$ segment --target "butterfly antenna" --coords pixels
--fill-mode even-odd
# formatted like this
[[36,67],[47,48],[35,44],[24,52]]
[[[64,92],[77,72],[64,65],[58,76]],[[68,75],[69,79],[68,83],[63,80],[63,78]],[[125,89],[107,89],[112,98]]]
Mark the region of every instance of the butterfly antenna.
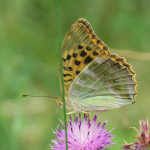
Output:
[[22,97],[46,97],[55,98],[57,97],[47,96],[38,96],[26,95],[22,95]]
[[39,89],[44,91],[52,95],[56,98],[57,98],[55,95],[45,90],[40,87],[39,88]]

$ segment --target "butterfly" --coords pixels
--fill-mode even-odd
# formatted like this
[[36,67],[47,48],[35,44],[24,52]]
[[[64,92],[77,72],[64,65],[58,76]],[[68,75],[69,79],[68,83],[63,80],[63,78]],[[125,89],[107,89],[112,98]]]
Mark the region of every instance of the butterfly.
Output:
[[[66,108],[74,113],[75,112],[98,111],[106,111],[106,110],[118,108],[123,105],[130,104],[134,103],[137,92],[136,87],[138,83],[135,79],[136,74],[133,70],[130,64],[126,62],[125,58],[120,57],[116,54],[110,54],[109,50],[107,45],[97,37],[88,21],[86,19],[80,18],[71,26],[66,35],[62,47],[63,74],[64,80],[64,84],[65,98]],[[58,105],[62,106],[63,102],[61,97],[55,99]],[[59,79],[61,74],[59,73]],[[60,82],[60,88],[61,86],[61,80]]]

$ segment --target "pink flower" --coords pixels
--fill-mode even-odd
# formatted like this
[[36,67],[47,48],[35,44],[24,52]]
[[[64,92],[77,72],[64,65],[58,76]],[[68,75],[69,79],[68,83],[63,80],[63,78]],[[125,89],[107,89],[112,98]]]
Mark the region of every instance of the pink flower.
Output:
[[[79,113],[79,118],[77,117],[74,118],[74,120],[73,122],[71,117],[70,115],[70,120],[67,124],[68,150],[92,150],[96,150],[100,149],[103,150],[108,146],[116,144],[111,142],[111,139],[114,138],[114,135],[110,135],[110,132],[113,130],[109,131],[108,131],[105,129],[104,128],[107,122],[107,121],[101,126],[100,127],[101,122],[100,122],[97,124],[96,125],[97,115],[95,115],[93,120],[91,123],[90,119],[87,119],[87,115],[85,114],[84,113],[84,118],[81,122],[81,116]],[[55,133],[54,131],[53,131],[57,138],[56,140],[52,140],[53,143],[55,143],[55,146],[51,146],[51,149],[58,150],[66,150],[65,134],[65,130],[60,130],[58,127]],[[64,128],[65,127],[63,123],[62,122]]]
[[143,120],[141,121],[140,119],[139,123],[140,127],[140,133],[135,127],[131,127],[137,132],[137,136],[132,137],[134,138],[138,138],[136,139],[138,140],[130,144],[123,144],[123,145],[122,149],[126,149],[137,150],[150,150],[150,139],[149,128],[148,119],[144,121]]

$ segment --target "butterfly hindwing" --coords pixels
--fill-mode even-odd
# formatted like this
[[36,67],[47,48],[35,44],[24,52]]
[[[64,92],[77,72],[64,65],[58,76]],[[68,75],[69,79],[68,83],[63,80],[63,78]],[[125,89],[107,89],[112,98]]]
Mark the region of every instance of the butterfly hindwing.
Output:
[[[95,111],[111,109],[120,107],[122,105],[129,104],[134,102],[134,99],[137,94],[136,87],[137,83],[134,77],[135,73],[132,69],[132,73],[124,64],[120,64],[119,61],[115,61],[110,58],[104,58],[98,57],[89,64],[76,78],[71,85],[69,91],[69,96],[72,100],[72,102],[79,103],[83,110],[91,110]],[[117,54],[116,57],[118,57]]]

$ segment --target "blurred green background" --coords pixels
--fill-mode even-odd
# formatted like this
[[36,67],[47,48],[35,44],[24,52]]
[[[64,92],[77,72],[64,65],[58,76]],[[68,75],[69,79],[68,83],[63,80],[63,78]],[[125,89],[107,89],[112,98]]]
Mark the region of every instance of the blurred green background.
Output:
[[[61,96],[59,84],[59,58],[56,9],[54,0],[47,0],[43,1],[39,0],[1,0],[0,3],[0,149],[5,150],[46,150],[50,149],[49,144],[53,144],[50,140],[56,138],[51,129],[56,129],[58,124],[62,127],[59,119],[63,120],[63,109],[58,106],[53,98],[34,98],[30,97],[24,98],[20,95],[24,94],[41,96],[42,95],[48,96],[49,94],[37,88],[41,87],[57,96]],[[133,66],[133,70],[137,73],[136,79],[139,83],[138,88],[138,94],[136,101],[133,105],[124,106],[118,109],[110,110],[106,112],[98,113],[98,121],[102,121],[109,120],[106,127],[109,130],[116,127],[111,133],[116,136],[114,140],[119,142],[108,150],[119,150],[124,139],[129,143],[133,141],[131,137],[137,135],[133,130],[128,127],[139,127],[138,123],[140,119],[144,120],[150,116],[150,102],[149,98],[150,94],[150,8],[150,0],[104,0],[75,0],[77,1],[68,0],[59,2],[60,10],[61,34],[61,38],[62,42],[70,26],[79,18],[84,18],[89,21],[98,37],[104,41],[110,48],[111,53],[116,53],[120,56],[125,57],[129,63]],[[95,113],[92,113],[91,117],[92,119]]]

